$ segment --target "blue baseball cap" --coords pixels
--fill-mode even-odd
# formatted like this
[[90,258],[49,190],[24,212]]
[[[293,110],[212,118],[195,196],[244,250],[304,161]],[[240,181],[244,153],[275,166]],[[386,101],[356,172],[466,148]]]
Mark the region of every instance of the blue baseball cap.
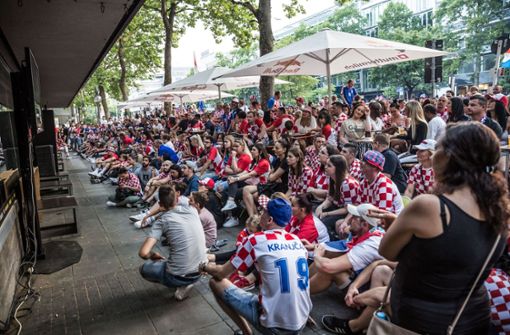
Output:
[[290,203],[284,199],[280,198],[276,198],[270,200],[267,205],[267,210],[268,214],[272,217],[274,222],[281,227],[285,227],[289,222],[291,218],[292,214],[292,209]]

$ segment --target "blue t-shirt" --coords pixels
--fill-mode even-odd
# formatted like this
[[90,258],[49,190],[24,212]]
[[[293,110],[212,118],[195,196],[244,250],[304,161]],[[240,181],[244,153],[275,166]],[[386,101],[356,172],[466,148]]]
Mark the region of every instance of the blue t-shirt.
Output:
[[179,160],[179,158],[174,150],[173,151],[170,147],[163,145],[161,145],[158,150],[158,157],[164,156],[164,159],[168,158],[175,164],[177,164]]
[[342,90],[342,93],[346,101],[346,103],[352,106],[352,103],[354,98],[357,94],[357,92],[355,88],[353,87],[344,86]]

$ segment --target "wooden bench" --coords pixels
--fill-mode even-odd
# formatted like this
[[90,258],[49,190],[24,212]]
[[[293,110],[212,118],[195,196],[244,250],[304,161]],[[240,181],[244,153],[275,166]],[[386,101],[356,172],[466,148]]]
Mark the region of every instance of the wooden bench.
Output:
[[41,196],[67,195],[73,195],[73,185],[71,181],[67,180],[62,181],[60,180],[48,180],[40,182],[40,188]]
[[56,224],[53,222],[45,222],[42,219],[41,226],[41,234],[44,238],[78,233],[76,212],[77,202],[75,198],[71,196],[65,196],[61,197],[42,198],[38,203],[38,209],[40,214],[62,212],[72,210],[73,216],[73,222],[65,222],[62,224]]

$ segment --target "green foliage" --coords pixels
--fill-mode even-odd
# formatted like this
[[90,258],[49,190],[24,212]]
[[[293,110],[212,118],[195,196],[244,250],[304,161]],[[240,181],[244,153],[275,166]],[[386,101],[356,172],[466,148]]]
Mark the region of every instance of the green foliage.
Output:
[[216,56],[216,66],[222,67],[235,68],[256,58],[258,54],[258,46],[253,41],[250,45],[244,48],[236,48],[231,52],[226,54],[224,53],[216,53],[215,58]]
[[459,52],[460,61],[475,59],[475,71],[473,75],[473,79],[476,85],[479,80],[479,75],[481,64],[481,57],[484,46],[490,45],[493,39],[501,35],[506,26],[508,28],[508,21],[503,21],[505,12],[501,0],[449,0],[447,1],[442,1],[436,13],[435,19],[445,27],[445,31],[451,34],[451,40],[456,42],[456,50],[461,47],[461,41],[464,41],[465,48]]
[[[417,18],[405,4],[399,3],[390,3],[381,16],[378,26],[378,38],[421,46],[424,46],[426,40],[439,39],[446,37],[437,27],[423,27]],[[396,96],[396,91],[391,95],[391,87],[405,87],[410,96],[416,87],[423,82],[424,76],[424,62],[421,60],[383,66],[369,70],[369,79],[390,96]]]

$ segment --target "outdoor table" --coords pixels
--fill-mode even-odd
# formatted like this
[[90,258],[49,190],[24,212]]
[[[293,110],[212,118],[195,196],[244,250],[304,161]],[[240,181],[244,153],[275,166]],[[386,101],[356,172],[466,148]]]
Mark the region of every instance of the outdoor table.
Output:
[[370,137],[366,137],[361,139],[355,140],[353,140],[353,145],[354,143],[357,147],[357,151],[358,159],[363,159],[363,156],[365,152],[372,149],[373,140],[374,139]]

